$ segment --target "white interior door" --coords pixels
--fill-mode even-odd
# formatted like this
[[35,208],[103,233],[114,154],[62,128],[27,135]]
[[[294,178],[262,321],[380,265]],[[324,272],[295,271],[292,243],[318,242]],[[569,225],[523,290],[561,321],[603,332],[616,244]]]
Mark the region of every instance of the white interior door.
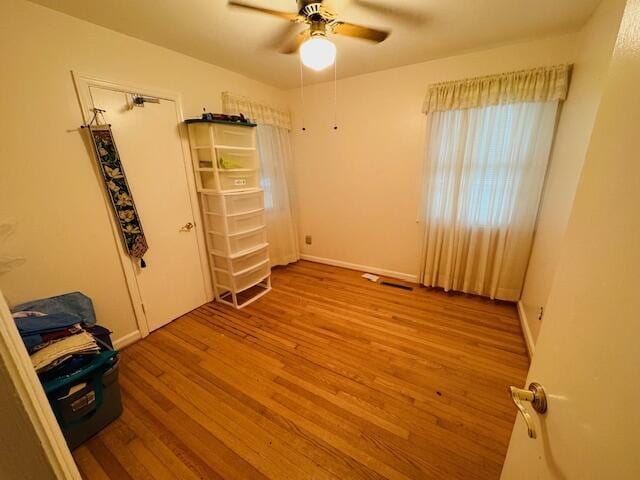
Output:
[[566,236],[562,255],[552,289],[528,379],[542,384],[548,396],[548,411],[542,416],[532,412],[537,438],[528,439],[523,419],[517,418],[502,475],[502,480],[525,479],[640,479],[640,413],[637,406],[640,390],[640,91],[640,0],[629,0],[622,22]]
[[111,124],[114,137],[149,247],[144,257],[146,268],[135,267],[137,284],[141,295],[149,331],[156,329],[207,301],[206,288],[196,232],[199,227],[191,203],[175,102],[161,99],[159,103],[147,103],[142,107],[132,107],[131,94],[91,85],[90,92],[94,107],[104,109],[106,121]]

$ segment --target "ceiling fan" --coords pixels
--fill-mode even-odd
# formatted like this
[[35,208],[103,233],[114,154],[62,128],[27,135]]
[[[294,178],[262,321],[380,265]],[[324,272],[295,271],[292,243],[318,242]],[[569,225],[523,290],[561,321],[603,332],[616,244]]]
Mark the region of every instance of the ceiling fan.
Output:
[[[238,7],[272,15],[291,22],[291,26],[294,30],[296,24],[306,24],[308,27],[287,41],[280,50],[281,53],[290,54],[294,53],[300,49],[302,63],[315,70],[321,70],[333,64],[335,60],[336,50],[335,46],[327,37],[327,32],[352,37],[359,38],[377,43],[384,41],[391,32],[383,30],[376,29],[338,20],[337,14],[323,4],[323,0],[297,0],[298,13],[283,12],[256,6],[233,0],[229,0],[228,4],[233,7]],[[288,38],[293,32],[289,28],[286,33]]]

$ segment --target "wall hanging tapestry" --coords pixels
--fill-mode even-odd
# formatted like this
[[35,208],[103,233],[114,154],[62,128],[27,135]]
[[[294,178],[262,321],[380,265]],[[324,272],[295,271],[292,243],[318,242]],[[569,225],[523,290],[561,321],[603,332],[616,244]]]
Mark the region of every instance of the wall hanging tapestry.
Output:
[[134,203],[121,161],[115,143],[111,129],[109,125],[90,125],[87,129],[89,130],[91,139],[105,185],[128,254],[141,260],[141,268],[146,266],[142,257],[148,249],[148,247],[139,216]]

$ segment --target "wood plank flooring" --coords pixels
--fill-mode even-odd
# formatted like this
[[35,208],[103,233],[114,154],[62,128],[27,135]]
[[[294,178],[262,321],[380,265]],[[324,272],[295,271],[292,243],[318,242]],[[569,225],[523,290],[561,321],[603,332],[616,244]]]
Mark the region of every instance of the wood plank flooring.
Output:
[[239,312],[216,303],[206,304],[122,351],[120,377],[124,408],[123,416],[73,453],[85,479],[383,479],[498,479],[516,412],[507,395],[507,385],[523,385],[529,363],[514,305],[423,288],[405,291],[368,282],[357,272],[303,261],[273,271],[273,292]]

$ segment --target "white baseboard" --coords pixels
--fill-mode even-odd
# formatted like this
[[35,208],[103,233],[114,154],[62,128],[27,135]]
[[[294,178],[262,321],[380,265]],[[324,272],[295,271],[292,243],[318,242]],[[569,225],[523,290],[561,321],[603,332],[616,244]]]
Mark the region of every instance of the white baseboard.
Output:
[[517,302],[517,308],[522,330],[529,355],[532,359],[535,351],[535,344],[531,332],[525,311],[524,307],[521,300]]
[[345,268],[394,278],[413,283],[418,283],[417,275],[415,275],[388,270],[370,266],[355,264],[348,262],[303,254],[301,254],[300,259],[323,264]]
[[142,338],[140,331],[136,329],[136,331],[130,333],[113,341],[114,349],[121,349],[137,341]]

